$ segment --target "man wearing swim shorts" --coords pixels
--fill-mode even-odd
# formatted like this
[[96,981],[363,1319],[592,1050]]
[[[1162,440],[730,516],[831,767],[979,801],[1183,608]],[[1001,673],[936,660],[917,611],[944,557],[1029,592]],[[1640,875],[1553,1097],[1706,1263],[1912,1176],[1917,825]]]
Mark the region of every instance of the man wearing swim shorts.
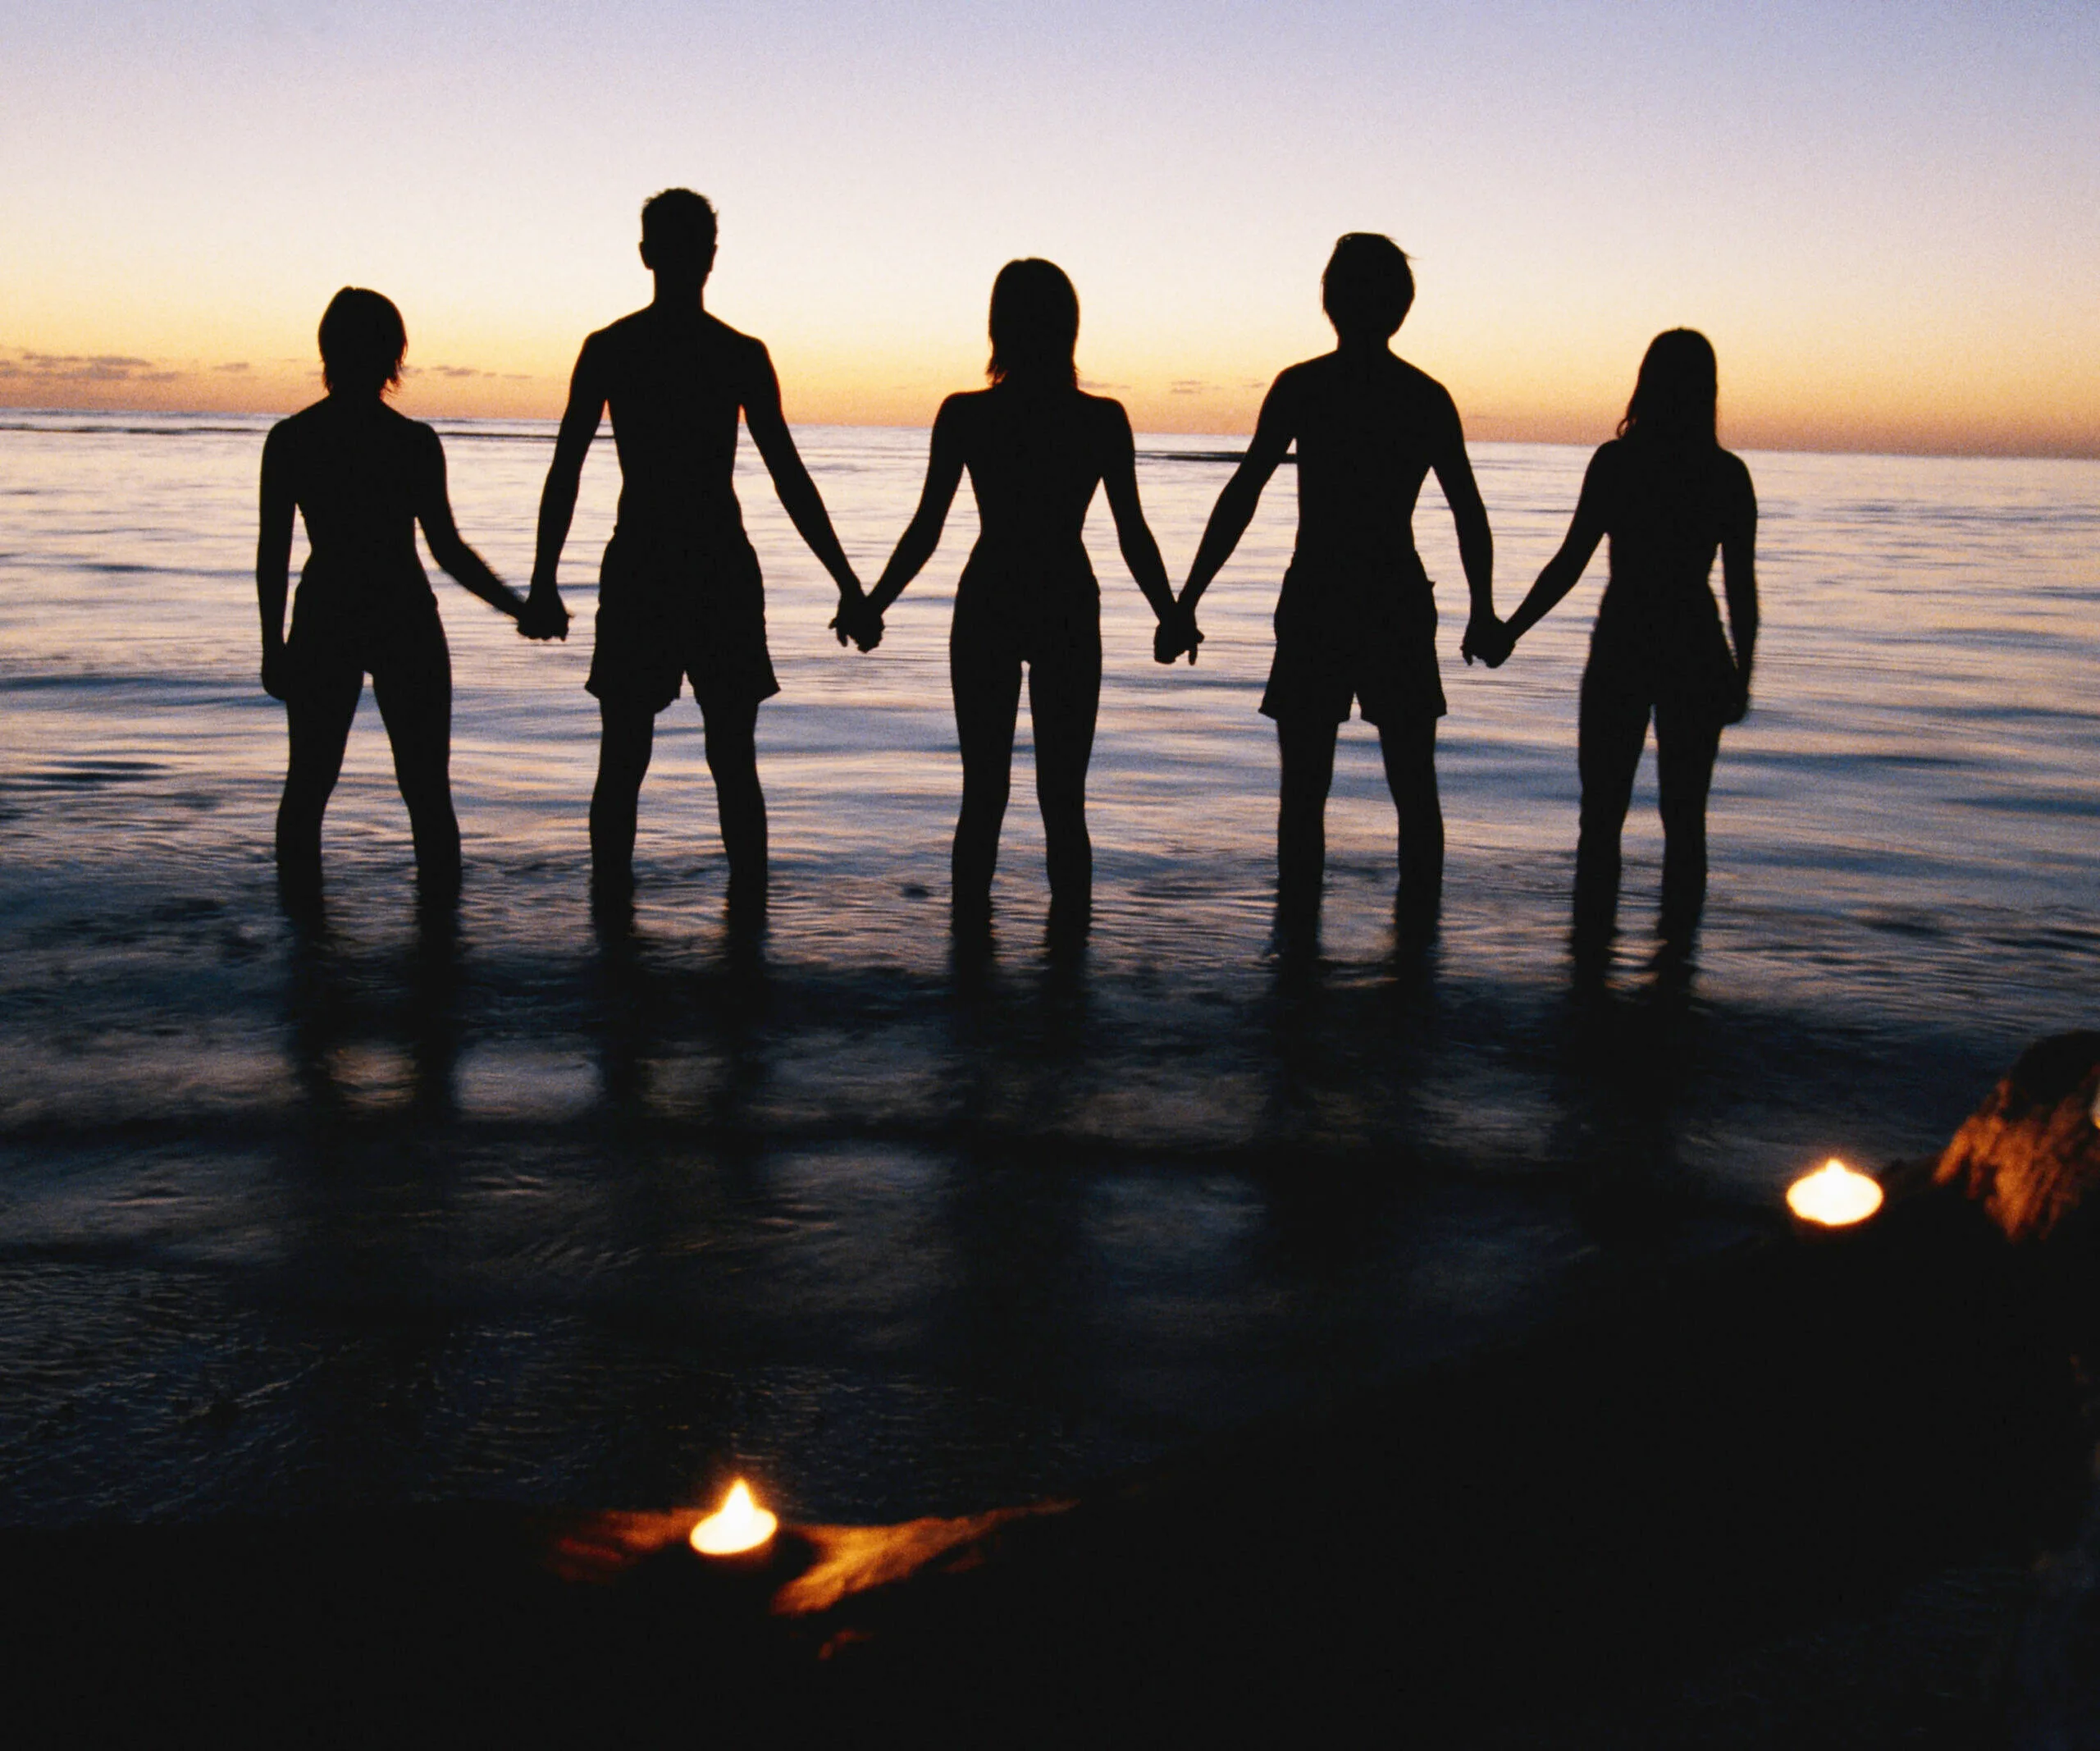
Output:
[[716,249],[716,213],[701,195],[673,188],[643,206],[641,255],[655,279],[651,304],[587,337],[577,363],[541,503],[531,601],[558,604],[558,563],[573,518],[582,464],[601,417],[609,409],[623,477],[615,528],[603,559],[595,647],[587,688],[600,702],[602,746],[589,820],[595,898],[617,904],[630,895],[638,795],[652,752],[655,720],[689,680],[703,717],[707,763],[715,786],[733,913],[762,914],[767,886],[767,823],[754,749],[758,704],[779,689],[768,651],[761,574],[743,528],[732,480],[741,414],[792,523],[839,587],[842,610],[858,606],[862,592],[783,419],[778,382],[765,345],[707,313],[702,297]]
[[1446,711],[1436,656],[1434,590],[1414,547],[1411,518],[1423,478],[1434,471],[1453,514],[1471,597],[1467,661],[1475,627],[1493,624],[1491,538],[1453,400],[1440,383],[1392,354],[1388,345],[1413,300],[1408,258],[1386,236],[1358,233],[1340,238],[1322,278],[1323,306],[1338,335],[1335,351],[1284,370],[1267,395],[1248,453],[1217,501],[1182,595],[1183,620],[1162,624],[1154,654],[1164,662],[1190,647],[1194,607],[1246,531],[1267,482],[1295,442],[1300,502],[1297,543],[1275,615],[1276,652],[1260,710],[1276,721],[1281,771],[1278,834],[1278,909],[1287,922],[1316,915],[1324,872],[1324,816],[1339,729],[1354,706],[1376,729],[1399,824],[1398,912],[1404,925],[1432,924],[1440,898],[1444,833],[1434,764],[1436,722]]

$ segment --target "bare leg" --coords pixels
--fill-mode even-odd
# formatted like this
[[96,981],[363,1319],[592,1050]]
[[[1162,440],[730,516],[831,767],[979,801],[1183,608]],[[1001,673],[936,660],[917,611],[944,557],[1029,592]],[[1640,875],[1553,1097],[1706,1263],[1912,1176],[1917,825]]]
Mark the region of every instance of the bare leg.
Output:
[[1020,686],[1020,661],[1017,652],[971,635],[960,614],[951,635],[951,677],[963,768],[963,793],[952,859],[952,903],[956,925],[974,927],[988,921],[998,843],[1010,793],[1013,740]]
[[1609,932],[1614,921],[1621,868],[1620,840],[1647,728],[1650,708],[1645,696],[1618,685],[1592,667],[1583,677],[1577,736],[1582,796],[1574,898],[1577,930]]
[[594,887],[601,898],[614,899],[631,891],[639,791],[648,769],[653,748],[655,714],[647,709],[600,700],[601,739],[599,767],[590,809],[590,834]]
[[339,777],[348,735],[364,683],[362,671],[347,670],[302,678],[286,702],[290,759],[276,825],[276,853],[281,885],[289,896],[310,900],[318,895],[321,876],[321,830],[324,811]]
[[1324,811],[1331,786],[1339,725],[1331,720],[1278,721],[1277,729],[1281,770],[1278,826],[1278,903],[1280,911],[1301,917],[1317,912],[1324,877],[1325,843]]
[[1398,818],[1398,906],[1415,922],[1433,922],[1440,907],[1445,838],[1435,766],[1436,718],[1379,726],[1383,765]]
[[457,896],[462,878],[459,831],[450,793],[449,767],[451,690],[449,656],[442,630],[434,623],[412,652],[373,674],[374,693],[390,738],[397,782],[409,815],[421,894],[425,903],[445,904]]
[[1705,714],[1694,715],[1659,705],[1655,715],[1660,814],[1664,832],[1660,932],[1668,941],[1688,943],[1702,912],[1707,874],[1705,812],[1720,734],[1719,722]]
[[758,701],[737,705],[718,705],[704,713],[706,761],[715,787],[719,826],[729,870],[728,901],[733,909],[751,914],[765,911],[769,881],[768,825],[765,806],[756,762],[756,729]]
[[1084,813],[1087,775],[1096,725],[1101,676],[1098,637],[1089,649],[1061,651],[1029,666],[1029,688],[1034,734],[1038,800],[1045,831],[1047,864],[1053,919],[1066,927],[1084,928],[1091,915],[1092,851]]

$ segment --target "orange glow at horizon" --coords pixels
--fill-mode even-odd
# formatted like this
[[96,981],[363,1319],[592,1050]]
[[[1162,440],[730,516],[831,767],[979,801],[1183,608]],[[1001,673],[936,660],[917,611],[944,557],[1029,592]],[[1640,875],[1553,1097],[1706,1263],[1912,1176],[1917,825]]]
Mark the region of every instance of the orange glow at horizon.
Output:
[[212,1],[98,20],[52,0],[19,0],[0,80],[0,129],[32,172],[0,183],[11,272],[0,283],[0,405],[287,413],[317,394],[313,326],[339,285],[374,286],[401,304],[412,339],[404,410],[454,417],[554,418],[582,336],[646,300],[636,213],[652,190],[683,181],[716,199],[723,230],[710,308],[770,345],[797,423],[925,426],[944,395],[982,383],[985,296],[1002,261],[1032,254],[1059,261],[1080,290],[1080,370],[1148,431],[1244,434],[1274,374],[1331,344],[1317,303],[1320,267],[1340,231],[1385,230],[1415,255],[1418,294],[1397,350],[1447,383],[1474,438],[1596,443],[1611,433],[1648,338],[1679,323],[1707,331],[1721,359],[1723,439],[1738,447],[2100,455],[2100,190],[2086,143],[2100,58],[2100,13],[1942,11],[1904,22],[1817,0],[1733,10],[1533,5],[1408,13],[1346,0],[1319,14],[1195,16],[1187,0],[1096,0],[1054,17],[944,5],[852,9],[830,0],[739,11],[637,0],[592,30],[474,0],[338,10]]

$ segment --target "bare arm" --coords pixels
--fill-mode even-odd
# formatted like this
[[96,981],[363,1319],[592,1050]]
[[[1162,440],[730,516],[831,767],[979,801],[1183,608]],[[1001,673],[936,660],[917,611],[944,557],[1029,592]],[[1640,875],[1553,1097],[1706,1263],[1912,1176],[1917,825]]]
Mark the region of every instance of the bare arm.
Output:
[[418,515],[433,558],[442,569],[472,593],[515,620],[522,618],[527,603],[500,580],[459,533],[449,501],[445,458],[437,435],[424,427],[428,443],[418,473]]
[[794,526],[838,585],[842,608],[858,605],[862,597],[861,587],[842,548],[818,490],[802,462],[783,417],[777,377],[764,347],[753,342],[754,361],[742,398],[746,425],[773,480],[777,492]]
[[1536,624],[1573,588],[1606,533],[1605,488],[1601,478],[1603,451],[1591,459],[1568,533],[1560,548],[1542,569],[1526,597],[1504,625],[1504,638],[1509,646]]
[[535,556],[531,583],[532,603],[559,606],[558,577],[559,560],[573,519],[582,466],[604,412],[607,393],[589,341],[586,341],[573,373],[569,396],[558,432],[555,453],[543,489],[538,518]]
[[869,613],[879,617],[924,566],[935,551],[964,467],[964,446],[958,427],[962,419],[957,399],[951,397],[938,411],[931,437],[928,470],[919,505],[867,601]]
[[281,699],[285,697],[281,671],[285,651],[284,621],[295,509],[294,494],[289,478],[281,427],[272,430],[266,441],[261,469],[260,516],[255,572],[262,639],[262,684],[269,694]]
[[1492,587],[1493,547],[1490,524],[1465,447],[1462,427],[1454,407],[1448,446],[1431,466],[1453,516],[1463,566],[1469,587],[1471,624],[1483,627],[1495,624]]
[[1197,602],[1229,558],[1253,519],[1262,491],[1294,439],[1297,419],[1296,399],[1287,373],[1273,384],[1264,401],[1248,452],[1220,495],[1208,523],[1179,603],[1185,612],[1192,615]]
[[1739,721],[1747,711],[1759,620],[1759,606],[1755,572],[1756,507],[1755,495],[1746,471],[1743,481],[1744,507],[1737,523],[1723,535],[1721,546],[1724,591],[1736,662],[1739,694],[1731,721]]
[[1145,519],[1140,503],[1134,469],[1134,442],[1127,414],[1120,404],[1110,403],[1102,409],[1106,452],[1101,480],[1116,523],[1121,551],[1134,579],[1161,624],[1176,618],[1180,612],[1155,539]]

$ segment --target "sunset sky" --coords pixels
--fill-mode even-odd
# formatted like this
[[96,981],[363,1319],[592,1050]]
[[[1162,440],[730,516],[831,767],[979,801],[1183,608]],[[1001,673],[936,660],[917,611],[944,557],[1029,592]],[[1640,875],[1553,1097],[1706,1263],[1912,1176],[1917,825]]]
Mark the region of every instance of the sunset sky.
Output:
[[924,423],[945,391],[981,381],[984,301],[996,267],[1018,254],[1059,260],[1081,290],[1084,375],[1124,396],[1140,429],[1244,432],[1276,370],[1327,345],[1317,276],[1339,231],[1386,230],[1415,256],[1420,297],[1397,346],[1452,386],[1474,437],[1596,441],[1609,428],[1648,336],[1680,322],[1706,330],[1722,359],[1724,437],[1741,446],[2100,453],[2100,7],[2081,4],[1500,5],[767,3],[128,4],[13,0],[0,42],[0,403],[286,410],[317,393],[313,324],[338,285],[373,285],[402,305],[411,331],[411,412],[553,414],[581,336],[647,297],[634,246],[641,199],[681,182],[717,200],[724,232],[710,308],[771,344],[795,420]]

